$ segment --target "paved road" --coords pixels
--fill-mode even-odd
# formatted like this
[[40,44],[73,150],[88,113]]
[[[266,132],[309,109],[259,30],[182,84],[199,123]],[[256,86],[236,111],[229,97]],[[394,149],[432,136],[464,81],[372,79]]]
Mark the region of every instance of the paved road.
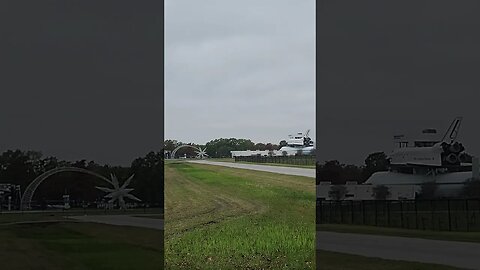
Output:
[[83,216],[73,216],[69,218],[81,221],[99,223],[108,224],[110,225],[129,226],[147,228],[153,229],[164,230],[164,220],[155,218],[148,218],[136,217],[124,215],[87,215]]
[[433,240],[414,238],[385,236],[358,234],[329,232],[317,231],[317,249],[365,256],[370,257],[377,257],[386,259],[410,261],[448,265],[461,268],[470,269],[480,269],[480,243],[475,243]]
[[316,178],[315,169],[303,168],[291,167],[273,166],[253,164],[236,163],[228,162],[219,162],[203,160],[197,161],[189,161],[189,162],[201,164],[214,165],[235,168],[253,170],[275,173],[290,175]]
[[80,222],[76,220],[65,220],[61,219],[63,220],[50,220],[26,221],[22,221],[6,223],[0,223],[0,226],[5,226],[18,225],[22,225],[39,224],[43,224],[56,223],[73,222],[71,223]]

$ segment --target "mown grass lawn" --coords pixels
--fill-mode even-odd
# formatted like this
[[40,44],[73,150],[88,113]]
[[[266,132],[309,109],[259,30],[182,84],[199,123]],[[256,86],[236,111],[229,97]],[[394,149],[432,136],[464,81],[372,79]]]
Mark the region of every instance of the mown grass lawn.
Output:
[[94,270],[107,269],[163,269],[163,231],[136,228],[86,223],[38,223],[36,224],[2,226],[0,232],[0,261],[3,269],[46,269],[50,270],[63,269],[90,269]]
[[167,269],[315,269],[315,183],[313,178],[300,177],[222,167],[179,162],[166,164],[165,253]]
[[[165,242],[166,269],[318,269],[326,270],[341,269],[358,269],[362,270],[379,269],[391,270],[410,269],[426,270],[441,269],[456,269],[445,266],[374,258],[324,251],[315,251],[315,179],[207,165],[194,164],[183,162],[173,162],[166,165],[165,170],[166,177]],[[315,255],[318,260],[318,266],[315,261]]]

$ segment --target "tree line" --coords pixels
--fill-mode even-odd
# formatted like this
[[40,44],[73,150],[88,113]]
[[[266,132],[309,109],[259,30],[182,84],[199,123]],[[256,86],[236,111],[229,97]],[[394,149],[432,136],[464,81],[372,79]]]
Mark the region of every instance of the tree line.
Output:
[[344,184],[348,181],[354,181],[358,183],[363,183],[375,172],[388,170],[389,162],[387,155],[383,152],[376,152],[368,155],[363,165],[342,164],[337,160],[332,160],[326,161],[322,164],[318,162],[316,166],[317,167],[316,174],[316,181],[318,185],[321,182],[326,181],[330,182],[334,185]]
[[[130,175],[135,174],[129,187],[134,188],[133,194],[141,199],[145,202],[154,205],[163,206],[163,174],[164,170],[163,163],[163,152],[151,152],[143,157],[136,158],[129,166],[111,166],[107,164],[99,164],[94,161],[81,160],[75,161],[70,161],[60,160],[54,156],[44,157],[41,152],[35,151],[10,150],[3,152],[0,156],[0,183],[4,183],[20,185],[22,193],[30,182],[40,175],[52,169],[59,167],[76,167],[86,169],[92,171],[109,178],[111,173],[114,173],[122,184]],[[34,200],[55,199],[61,200],[64,194],[70,195],[70,200],[77,200],[92,201],[101,199],[105,194],[101,191],[95,189],[95,186],[102,186],[109,187],[109,184],[93,176],[72,172],[63,172],[52,176],[46,181],[41,184],[34,195]]]
[[[203,145],[191,143],[185,143],[175,140],[164,140],[164,147],[165,151],[173,151],[177,147],[183,145],[191,145],[197,147],[206,148],[206,151],[209,156],[215,158],[220,158],[231,157],[230,151],[235,151],[258,150],[264,151],[267,150],[271,151],[274,150],[278,150],[288,143],[284,140],[283,140],[277,144],[271,143],[255,143],[249,139],[225,138],[218,138],[210,141]],[[194,149],[185,147],[178,150],[176,157],[182,156],[193,157],[197,156]]]

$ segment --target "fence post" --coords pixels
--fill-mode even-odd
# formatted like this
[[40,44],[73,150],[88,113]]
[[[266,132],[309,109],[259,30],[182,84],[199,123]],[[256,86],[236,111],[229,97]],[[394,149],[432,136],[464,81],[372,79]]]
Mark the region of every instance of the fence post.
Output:
[[433,200],[430,200],[431,217],[431,220],[432,230],[434,230],[434,207]]
[[340,211],[340,223],[342,224],[344,223],[343,214],[343,201],[339,201]]
[[375,226],[378,226],[378,217],[377,204],[377,200],[374,200],[374,204],[375,208],[374,206],[375,212]]
[[404,227],[403,214],[403,201],[400,200],[400,211],[401,225],[402,229]]
[[468,233],[469,230],[469,221],[468,206],[468,199],[465,199],[465,204],[466,220],[466,229]]
[[362,225],[366,225],[365,220],[365,205],[364,200],[361,201],[362,215]]
[[390,201],[385,201],[387,208],[387,226],[390,227]]
[[417,205],[417,201],[415,198],[414,203],[415,219],[415,227],[418,231],[418,216]]
[[448,226],[450,232],[451,230],[451,214],[450,203],[450,199],[447,200],[448,216]]
[[322,211],[321,206],[321,202],[319,198],[317,198],[316,201],[316,224],[321,224],[321,215]]
[[328,217],[328,223],[332,223],[332,210],[331,205],[332,205],[331,201],[329,201],[328,206],[328,214],[329,212]]
[[353,226],[354,222],[354,202],[355,201],[351,200],[350,208],[351,212],[351,223]]
[[321,219],[322,224],[325,223],[325,216],[324,211],[325,213],[323,206],[324,208],[323,200],[321,200],[320,203],[321,209],[320,207],[321,211],[321,214],[320,212],[321,216],[320,215]]

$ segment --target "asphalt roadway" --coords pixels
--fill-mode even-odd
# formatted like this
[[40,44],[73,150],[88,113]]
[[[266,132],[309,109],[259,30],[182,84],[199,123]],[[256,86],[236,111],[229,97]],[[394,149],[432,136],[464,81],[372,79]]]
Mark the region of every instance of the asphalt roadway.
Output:
[[379,258],[394,260],[398,260],[440,264],[452,266],[465,269],[480,269],[480,244],[476,243],[422,239],[416,238],[386,236],[359,234],[316,231],[317,249]]
[[98,223],[113,225],[124,226],[129,226],[145,228],[161,230],[164,230],[164,220],[155,218],[148,218],[132,216],[124,215],[86,215],[82,216],[74,216],[68,217],[80,221]]
[[192,163],[203,164],[221,166],[233,168],[252,170],[268,172],[288,175],[301,176],[315,178],[316,174],[315,169],[292,167],[275,166],[252,164],[239,163],[225,162],[219,162],[204,160],[200,160],[196,161],[188,161]]

